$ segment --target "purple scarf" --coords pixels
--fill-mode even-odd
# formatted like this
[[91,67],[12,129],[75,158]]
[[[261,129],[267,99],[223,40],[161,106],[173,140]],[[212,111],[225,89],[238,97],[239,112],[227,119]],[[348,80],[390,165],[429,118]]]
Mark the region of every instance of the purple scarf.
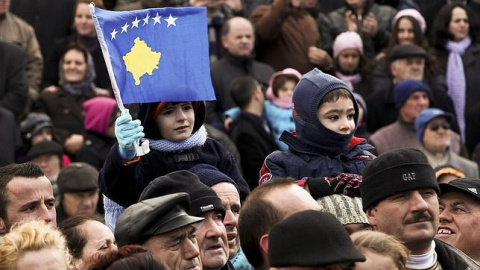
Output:
[[362,79],[360,73],[357,73],[353,75],[345,75],[340,72],[335,72],[335,76],[344,82],[348,86],[349,86],[351,91],[355,91],[354,90],[353,84],[360,82]]
[[448,94],[451,98],[454,104],[454,105],[462,139],[463,142],[465,142],[465,120],[464,115],[466,96],[466,82],[462,59],[461,57],[465,52],[466,49],[471,45],[471,41],[470,37],[466,37],[466,38],[459,42],[448,41],[445,47],[450,52],[448,57],[446,77],[448,89]]

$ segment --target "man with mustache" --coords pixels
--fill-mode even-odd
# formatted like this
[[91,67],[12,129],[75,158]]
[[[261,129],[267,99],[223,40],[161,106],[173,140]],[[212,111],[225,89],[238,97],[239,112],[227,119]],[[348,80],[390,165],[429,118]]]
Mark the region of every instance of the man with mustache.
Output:
[[220,199],[213,190],[201,182],[197,175],[185,170],[179,170],[154,179],[144,190],[140,196],[140,201],[179,192],[185,192],[189,194],[190,198],[190,209],[187,214],[205,219],[192,225],[196,228],[196,240],[198,245],[203,269],[211,270],[226,269],[231,269],[231,265],[228,263],[229,249],[226,230],[223,221],[225,217],[225,210]]
[[395,236],[412,252],[407,261],[407,268],[412,269],[478,269],[479,265],[464,253],[440,240],[434,240],[439,224],[439,207],[438,198],[440,191],[433,169],[429,164],[427,158],[420,150],[412,148],[405,148],[387,152],[368,164],[363,173],[363,182],[360,188],[363,202],[363,209],[367,216],[369,222],[373,229]]
[[195,224],[204,220],[201,218],[195,217],[187,214],[190,208],[190,200],[188,194],[182,192],[156,197],[149,199],[143,200],[127,208],[120,216],[116,224],[115,232],[115,236],[118,246],[131,245],[135,244],[144,246],[148,250],[169,269],[187,270],[202,270],[202,265],[200,260],[199,249],[195,236],[196,232]]
[[240,247],[240,239],[238,233],[238,219],[241,207],[241,203],[238,186],[236,184],[230,177],[219,171],[216,167],[206,164],[197,164],[189,170],[198,176],[201,181],[215,191],[218,197],[220,198],[225,209],[225,216],[223,223],[226,229],[229,249],[229,260],[235,269],[253,269],[253,268],[245,257],[245,255]]

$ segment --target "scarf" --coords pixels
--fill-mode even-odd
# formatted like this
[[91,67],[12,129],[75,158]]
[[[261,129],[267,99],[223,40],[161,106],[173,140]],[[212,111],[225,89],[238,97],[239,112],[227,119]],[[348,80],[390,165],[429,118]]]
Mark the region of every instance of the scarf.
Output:
[[205,127],[202,125],[199,130],[186,139],[182,141],[178,142],[174,142],[169,140],[164,139],[158,140],[148,139],[150,142],[150,147],[158,151],[165,152],[173,152],[192,148],[196,146],[200,146],[204,144],[207,138],[207,133]]
[[90,54],[88,52],[87,67],[86,72],[84,77],[82,81],[78,82],[67,82],[64,77],[63,68],[63,56],[59,64],[59,85],[68,93],[75,96],[78,96],[92,92],[97,88],[94,82],[96,75],[94,68],[93,60]]
[[342,73],[337,71],[336,73],[335,71],[335,76],[347,84],[347,86],[349,86],[352,91],[354,91],[354,87],[353,84],[360,82],[362,79],[360,73],[356,73],[353,75],[346,75]]
[[463,62],[461,57],[465,52],[466,49],[471,45],[471,41],[470,37],[466,37],[466,38],[459,42],[448,41],[445,47],[449,52],[446,77],[448,89],[448,93],[452,100],[454,104],[455,109],[458,123],[459,124],[462,141],[465,141],[465,119],[464,115],[466,94],[466,80],[464,71],[463,66]]

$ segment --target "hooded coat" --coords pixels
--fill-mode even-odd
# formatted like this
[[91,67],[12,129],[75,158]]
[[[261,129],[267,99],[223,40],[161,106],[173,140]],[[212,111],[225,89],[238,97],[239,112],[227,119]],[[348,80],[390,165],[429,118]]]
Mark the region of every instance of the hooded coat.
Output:
[[361,174],[366,165],[375,157],[367,151],[374,148],[364,140],[353,136],[354,130],[349,134],[340,134],[329,129],[322,125],[317,115],[319,105],[326,94],[337,89],[345,89],[350,92],[355,111],[355,126],[357,122],[359,110],[350,88],[342,81],[332,76],[323,73],[317,68],[304,75],[297,85],[293,95],[293,116],[296,132],[289,133],[284,131],[280,139],[290,147],[287,151],[277,151],[267,156],[261,171],[260,183],[265,182],[273,178],[290,176],[297,180],[306,177],[330,176],[335,173],[350,173]]
[[[187,170],[197,164],[203,163],[212,165],[225,174],[232,178],[238,185],[241,198],[245,198],[249,192],[248,185],[242,177],[232,154],[225,149],[220,143],[208,137],[203,145],[198,145],[188,149],[179,149],[169,152],[164,152],[153,149],[147,154],[138,159],[128,162],[124,162],[120,156],[118,142],[113,146],[99,175],[99,183],[101,192],[109,198],[125,208],[137,202],[143,189],[154,179],[174,171],[181,170]],[[153,116],[158,103],[141,104],[138,114],[138,119],[143,119],[142,124],[144,128],[145,138],[156,140],[162,139]],[[195,113],[195,122],[193,128],[192,135],[200,130],[203,124],[205,117],[205,102],[199,102],[197,107],[194,103]]]

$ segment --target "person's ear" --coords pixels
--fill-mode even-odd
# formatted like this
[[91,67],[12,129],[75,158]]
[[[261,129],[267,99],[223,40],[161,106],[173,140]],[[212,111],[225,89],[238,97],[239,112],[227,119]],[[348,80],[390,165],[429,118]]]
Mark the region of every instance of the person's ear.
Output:
[[369,223],[371,227],[375,226],[377,224],[376,215],[376,209],[375,207],[371,207],[367,209],[366,214]]
[[6,234],[7,232],[6,224],[3,218],[0,218],[0,235]]
[[264,234],[260,239],[260,243],[259,243],[261,248],[264,253],[268,255],[268,241],[269,237],[268,234]]
[[398,73],[396,67],[396,63],[395,61],[390,64],[390,68],[391,74],[394,76],[392,77],[396,77],[396,76]]

